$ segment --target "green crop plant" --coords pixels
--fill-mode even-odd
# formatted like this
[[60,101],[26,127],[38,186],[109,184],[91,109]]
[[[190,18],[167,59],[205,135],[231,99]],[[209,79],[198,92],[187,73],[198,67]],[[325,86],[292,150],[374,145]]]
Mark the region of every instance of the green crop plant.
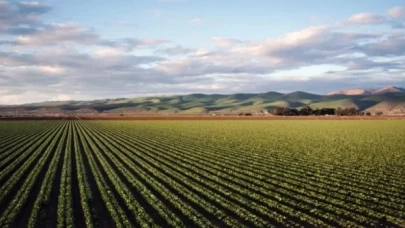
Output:
[[401,120],[250,120],[220,121],[216,120],[158,121],[124,121],[57,120],[53,121],[0,121],[0,227],[233,227],[401,227],[405,225],[405,122]]

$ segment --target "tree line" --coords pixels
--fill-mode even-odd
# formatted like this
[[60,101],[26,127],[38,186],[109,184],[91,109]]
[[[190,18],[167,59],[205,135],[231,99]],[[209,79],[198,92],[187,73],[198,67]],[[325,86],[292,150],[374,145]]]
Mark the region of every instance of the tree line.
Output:
[[[338,109],[330,108],[313,109],[309,106],[305,106],[301,108],[302,109],[280,107],[272,110],[272,114],[274,115],[285,116],[305,116],[314,115],[318,116],[323,115],[349,116],[360,116],[365,115],[369,116],[372,114],[369,112],[361,112],[360,110],[353,107],[349,108],[336,108]],[[376,115],[381,115],[384,113],[380,112],[377,112]]]

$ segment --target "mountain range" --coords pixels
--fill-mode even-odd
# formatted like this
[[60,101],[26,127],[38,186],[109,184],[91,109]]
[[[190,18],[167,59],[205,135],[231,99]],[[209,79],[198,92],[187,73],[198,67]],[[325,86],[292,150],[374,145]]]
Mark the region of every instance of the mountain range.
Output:
[[326,95],[336,95],[340,94],[349,95],[370,95],[374,94],[393,93],[405,93],[405,89],[403,88],[392,86],[388,86],[378,89],[350,89],[335,91],[329,93]]
[[128,113],[183,113],[185,114],[215,112],[225,113],[246,112],[257,112],[270,111],[275,108],[279,107],[300,108],[304,106],[309,106],[314,109],[319,108],[347,108],[354,107],[360,110],[374,113],[381,111],[387,114],[405,114],[405,89],[393,86],[390,86],[379,89],[349,89],[331,92],[326,95],[320,95],[299,91],[285,94],[276,92],[256,93],[216,94],[204,94],[198,93],[186,95],[160,96],[133,98],[104,99],[89,101],[50,101],[30,104],[7,106],[0,106],[0,114],[5,115],[16,115],[30,114],[34,115],[47,114],[74,113],[117,113],[121,114]]

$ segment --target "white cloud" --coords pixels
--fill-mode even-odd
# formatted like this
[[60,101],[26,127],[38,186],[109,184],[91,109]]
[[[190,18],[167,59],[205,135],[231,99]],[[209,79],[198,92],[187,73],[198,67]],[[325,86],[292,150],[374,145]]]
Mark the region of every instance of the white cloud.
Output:
[[48,74],[52,74],[56,75],[63,74],[66,72],[66,69],[62,67],[56,66],[40,66],[38,67],[41,72]]
[[368,13],[358,13],[360,14],[356,14],[348,18],[347,22],[354,24],[378,24],[386,22],[386,18],[382,16],[376,14]]
[[160,54],[175,56],[176,55],[184,55],[189,54],[195,51],[193,50],[195,49],[187,48],[186,48],[180,45],[175,46],[162,48],[161,48],[155,51],[155,53]]
[[211,51],[208,49],[202,48],[200,48],[196,50],[194,54],[196,56],[203,56],[209,54]]
[[116,57],[121,55],[122,53],[121,51],[115,48],[101,48],[103,49],[96,50],[93,54],[94,56],[98,58],[111,57]]
[[37,32],[32,34],[20,36],[16,40],[18,44],[23,45],[35,45],[33,46],[50,45],[59,44],[65,42],[73,43],[78,44],[88,44],[93,45],[98,43],[99,37],[96,33],[90,30],[85,29],[76,23],[67,23],[65,24],[51,24],[45,28],[40,30]]
[[388,12],[388,16],[389,15],[394,18],[401,18],[405,16],[405,8],[403,7],[395,7],[391,8]]
[[11,95],[6,95],[0,96],[0,104],[17,104],[32,103],[40,101],[62,101],[71,100],[75,98],[79,98],[80,100],[80,97],[69,95],[71,94],[59,93],[54,93],[40,92],[33,90],[27,90],[19,94]]
[[155,48],[162,44],[167,43],[168,43],[168,41],[160,39],[147,39],[127,38],[123,38],[125,39],[113,40],[99,40],[99,42],[94,44],[96,45],[107,46],[107,47],[116,48],[125,51],[130,52],[134,50],[134,49],[151,48]]
[[59,94],[56,96],[57,97],[52,100],[55,101],[65,101],[73,99],[71,97],[71,95],[65,94]]
[[312,40],[321,35],[327,32],[329,28],[328,26],[315,26],[307,28],[298,31],[296,32],[287,33],[283,40],[286,42],[284,43],[289,43],[291,44],[303,42],[310,40]]
[[0,12],[1,16],[0,25],[0,32],[7,32],[7,30],[12,30],[17,28],[21,25],[29,26],[28,29],[32,26],[41,26],[42,22],[42,16],[51,10],[51,7],[47,6],[47,5],[36,2],[20,2],[14,3],[11,1],[0,1]]
[[300,30],[295,32],[287,33],[284,37],[277,39],[267,39],[260,42],[253,43],[236,47],[232,49],[235,52],[244,54],[248,54],[254,56],[266,56],[273,57],[273,60],[277,62],[277,56],[283,52],[290,52],[296,50],[298,51],[307,46],[315,46],[312,48],[323,48],[311,44],[318,44],[325,42],[325,40],[330,39],[330,27],[326,26],[315,26]]
[[0,104],[7,104],[5,105],[12,104],[18,104],[25,103],[22,99],[22,97],[21,96],[13,95],[4,95],[6,96],[2,95],[4,96],[0,96]]
[[201,18],[195,17],[197,18],[193,18],[189,20],[189,23],[196,24],[202,23],[205,21]]

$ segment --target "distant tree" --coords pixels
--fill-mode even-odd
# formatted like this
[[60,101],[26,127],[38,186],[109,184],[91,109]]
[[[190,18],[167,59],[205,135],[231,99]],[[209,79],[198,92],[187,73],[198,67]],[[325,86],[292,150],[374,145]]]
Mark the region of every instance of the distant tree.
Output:
[[312,109],[310,106],[305,106],[301,108],[299,112],[299,115],[306,116],[311,115],[313,110]]
[[365,116],[366,115],[367,116],[371,116],[371,113],[370,112],[366,112]]
[[316,108],[316,109],[312,111],[312,115],[314,115],[318,116],[323,115],[322,110],[323,109]]
[[287,115],[292,116],[298,116],[300,112],[298,111],[300,110],[294,109],[289,109],[289,112],[288,110]]
[[290,109],[291,108],[286,107],[282,108],[282,115],[290,115]]
[[292,116],[296,116],[300,114],[300,111],[296,109],[292,109],[285,107],[284,108],[278,107],[280,108],[276,108],[272,110],[272,114],[275,115]]
[[335,113],[336,109],[330,108],[322,108],[320,111],[321,115],[335,115]]
[[339,107],[336,111],[337,115],[344,116],[355,116],[360,114],[360,111],[357,109],[353,107],[349,108],[341,109],[339,111]]
[[[280,115],[287,116],[299,116],[318,115],[335,115],[336,111],[336,109],[330,108],[326,108],[318,109],[318,108],[314,110],[308,106],[306,106],[298,110],[294,108],[290,108],[284,107],[285,108],[279,107],[274,109],[270,112],[274,115],[277,115],[282,116]],[[349,112],[346,110],[342,110],[342,115],[344,111]]]
[[283,108],[276,108],[272,110],[272,114],[275,115],[283,115]]
[[347,115],[352,116],[360,115],[359,114],[359,110],[353,107],[349,108],[347,111]]
[[271,112],[275,115],[281,115],[285,116],[287,115],[291,115],[291,112],[289,108],[285,107],[280,107],[275,109]]
[[243,115],[248,116],[252,116],[252,113],[246,113]]
[[384,113],[380,111],[375,114],[378,116],[382,116],[383,114]]

